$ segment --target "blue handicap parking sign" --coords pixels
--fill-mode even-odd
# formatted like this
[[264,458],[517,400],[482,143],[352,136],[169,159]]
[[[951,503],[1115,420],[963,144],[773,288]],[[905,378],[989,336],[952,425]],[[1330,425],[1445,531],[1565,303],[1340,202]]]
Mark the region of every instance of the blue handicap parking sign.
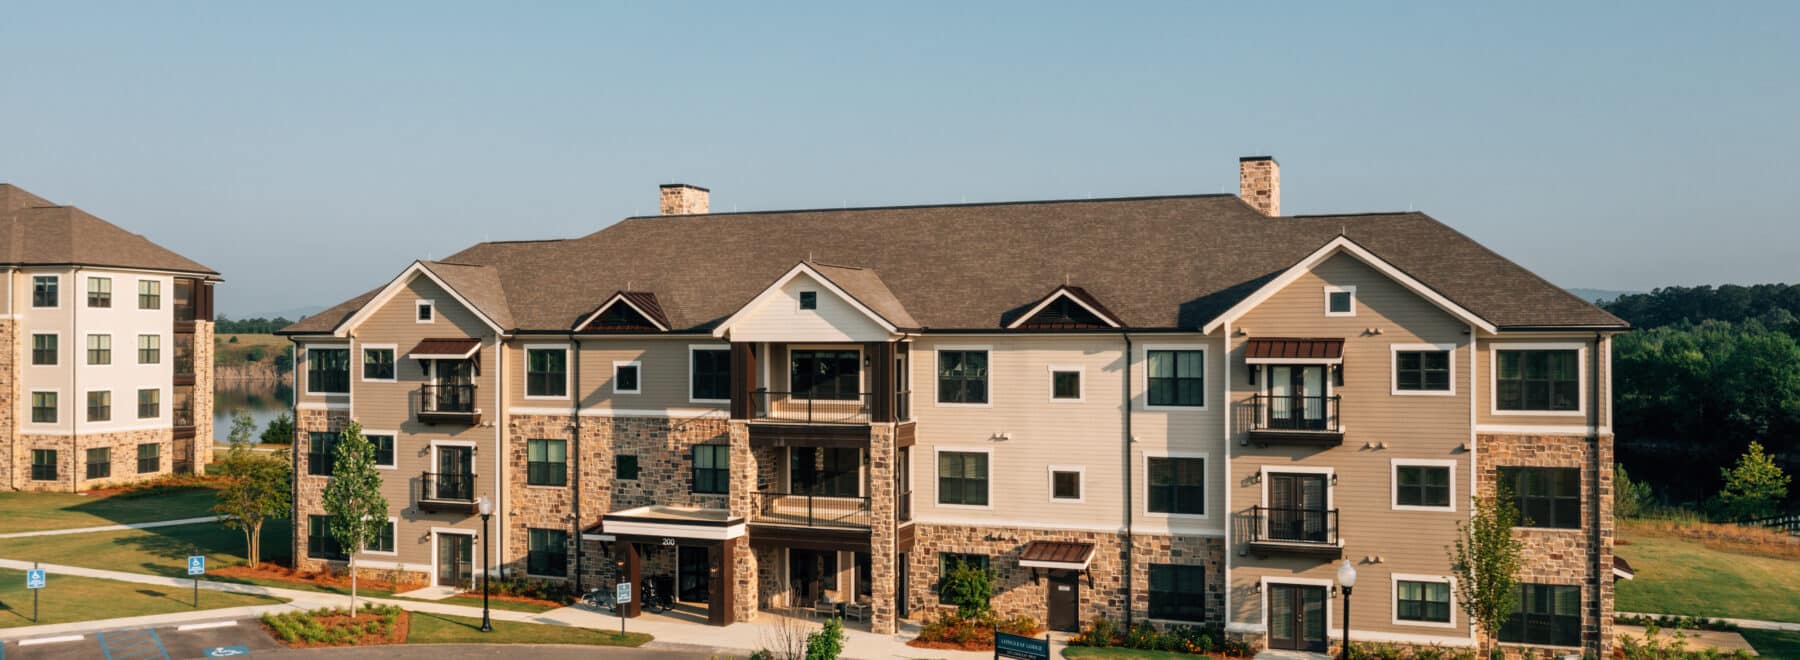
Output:
[[26,575],[27,589],[40,589],[45,588],[46,578],[46,572],[42,569],[29,569]]
[[187,558],[187,573],[190,575],[200,575],[205,573],[205,556],[191,556]]

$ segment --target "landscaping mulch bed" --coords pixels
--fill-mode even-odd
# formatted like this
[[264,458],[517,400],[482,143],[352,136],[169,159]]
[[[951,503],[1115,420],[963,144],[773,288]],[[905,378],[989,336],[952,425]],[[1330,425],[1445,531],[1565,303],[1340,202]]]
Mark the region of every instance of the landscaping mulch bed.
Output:
[[[339,575],[324,571],[301,571],[271,562],[265,561],[255,568],[244,565],[225,566],[209,570],[210,575],[231,578],[258,579],[349,590],[350,582],[348,575]],[[410,583],[396,585],[393,581],[365,576],[357,580],[357,588],[389,592],[410,590],[421,585]]]
[[[300,623],[306,629],[321,633],[326,639],[309,639],[284,635],[280,626],[271,623],[271,617],[265,616],[260,625],[278,642],[291,648],[307,648],[401,644],[407,641],[410,623],[410,613],[393,607],[394,619],[391,625],[384,624],[387,614],[383,611],[366,609],[352,616],[345,610],[318,611],[280,615]],[[346,632],[353,628],[364,629],[354,633]]]
[[[541,606],[551,609],[564,607],[568,604],[562,602],[514,595],[490,594],[489,598],[494,601],[501,601]],[[482,592],[478,590],[461,592],[456,597],[478,600],[482,598]]]

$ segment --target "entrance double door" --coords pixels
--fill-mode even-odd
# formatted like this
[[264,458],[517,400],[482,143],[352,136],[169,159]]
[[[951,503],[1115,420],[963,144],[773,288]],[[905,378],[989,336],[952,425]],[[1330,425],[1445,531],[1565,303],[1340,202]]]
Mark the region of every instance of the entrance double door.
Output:
[[1274,649],[1324,652],[1327,648],[1325,615],[1327,588],[1322,586],[1270,583],[1267,591],[1269,646]]
[[439,533],[437,537],[437,566],[436,585],[463,588],[471,585],[473,581],[473,553],[474,535]]
[[1327,408],[1326,383],[1326,368],[1322,365],[1271,365],[1268,386],[1269,404],[1266,423],[1270,429],[1289,430],[1325,430],[1330,412]]

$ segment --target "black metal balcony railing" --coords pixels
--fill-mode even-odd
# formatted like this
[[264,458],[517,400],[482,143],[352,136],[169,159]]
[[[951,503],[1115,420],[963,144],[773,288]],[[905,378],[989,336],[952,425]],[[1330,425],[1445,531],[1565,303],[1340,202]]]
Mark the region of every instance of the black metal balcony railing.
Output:
[[456,502],[469,503],[475,500],[475,475],[464,473],[423,473],[421,479],[420,501]]
[[807,393],[775,392],[763,390],[752,393],[753,414],[755,418],[811,424],[815,423],[864,424],[870,421],[870,404],[873,394],[841,395],[841,398],[823,398]]
[[1253,506],[1251,512],[1250,531],[1251,543],[1306,544],[1328,546],[1338,546],[1338,510]]
[[425,413],[474,413],[476,409],[476,386],[472,384],[453,384],[449,385],[421,385],[420,412]]
[[870,498],[864,497],[830,496],[776,492],[761,492],[757,494],[757,506],[752,522],[810,527],[869,528],[872,524]]
[[1257,394],[1252,397],[1251,430],[1340,432],[1341,428],[1339,418],[1340,396],[1310,396]]

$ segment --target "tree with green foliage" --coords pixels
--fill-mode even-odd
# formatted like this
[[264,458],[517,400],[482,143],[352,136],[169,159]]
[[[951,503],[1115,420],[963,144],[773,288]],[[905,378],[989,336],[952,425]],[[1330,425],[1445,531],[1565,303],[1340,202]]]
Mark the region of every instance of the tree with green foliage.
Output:
[[1615,464],[1614,487],[1615,496],[1614,507],[1614,515],[1618,518],[1635,518],[1644,514],[1654,501],[1651,486],[1645,482],[1632,480],[1623,464]]
[[356,612],[357,577],[355,556],[363,549],[375,541],[387,522],[388,503],[380,491],[382,480],[374,461],[375,448],[364,435],[360,424],[352,420],[344,429],[335,450],[331,479],[323,492],[323,507],[329,519],[329,533],[350,558],[351,592],[351,611]]
[[832,616],[823,626],[820,630],[808,635],[806,642],[805,660],[836,660],[842,652],[845,641],[845,633],[840,619]]
[[264,444],[278,444],[285,445],[293,443],[296,429],[294,420],[287,412],[283,411],[275,418],[271,420],[260,436],[260,441]]
[[989,611],[992,592],[992,579],[987,570],[969,562],[953,561],[949,572],[943,576],[939,590],[939,597],[942,602],[953,604],[958,608],[958,617],[969,618],[985,614]]
[[1734,467],[1721,471],[1725,484],[1718,495],[1718,500],[1727,514],[1736,520],[1761,518],[1774,515],[1787,495],[1791,478],[1765,453],[1761,443],[1753,441]]
[[1517,608],[1517,576],[1522,565],[1522,543],[1512,534],[1520,516],[1509,495],[1502,491],[1499,495],[1473,498],[1470,521],[1458,524],[1458,535],[1449,553],[1459,608],[1476,624],[1487,648],[1494,649],[1499,629]]
[[219,490],[213,511],[226,527],[240,530],[245,535],[248,564],[253,568],[260,566],[260,537],[266,521],[291,517],[292,509],[291,489],[292,469],[284,455],[252,450],[249,438],[256,425],[249,415],[241,413],[233,418],[233,427],[229,435],[231,445],[217,471],[225,480],[225,486]]

